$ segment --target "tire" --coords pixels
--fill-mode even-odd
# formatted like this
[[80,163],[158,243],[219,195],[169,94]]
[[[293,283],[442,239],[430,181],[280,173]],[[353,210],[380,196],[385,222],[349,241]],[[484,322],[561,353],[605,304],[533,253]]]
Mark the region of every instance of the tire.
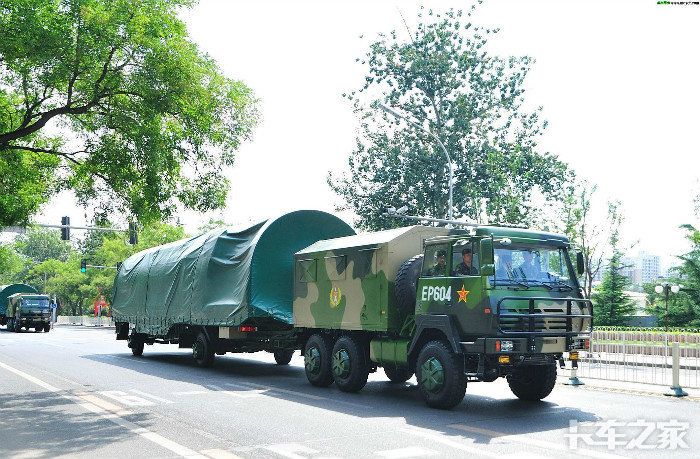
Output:
[[513,372],[506,377],[511,390],[519,399],[529,401],[538,401],[548,396],[552,391],[556,382],[556,364],[550,365],[522,365],[514,368]]
[[131,348],[132,354],[137,357],[142,356],[144,349],[145,340],[143,338],[140,334],[133,333],[129,335],[127,342],[129,348]]
[[14,331],[14,320],[13,318],[9,318],[6,325],[8,331]]
[[396,303],[402,318],[415,313],[417,285],[421,270],[423,261],[423,255],[421,254],[408,259],[402,264],[397,273],[395,280],[395,293]]
[[43,326],[35,326],[37,327],[33,327],[35,328],[35,332],[39,332],[43,330]]
[[334,380],[339,389],[345,392],[356,392],[362,389],[366,385],[369,373],[369,361],[368,348],[361,339],[349,336],[343,336],[338,339],[333,347],[331,361],[331,367]]
[[277,365],[288,365],[293,357],[294,350],[281,349],[274,351],[274,358]]
[[210,367],[213,365],[215,357],[215,352],[211,343],[204,332],[200,332],[193,344],[193,357],[197,365],[201,367]]
[[326,387],[333,383],[333,375],[331,369],[331,347],[328,338],[320,334],[314,334],[308,340],[305,347],[304,357],[305,363],[305,373],[310,384],[319,387]]
[[462,359],[449,348],[447,344],[442,341],[430,341],[422,348],[417,359],[416,370],[419,392],[428,406],[440,409],[450,409],[459,404],[465,396],[467,381],[464,372]]
[[49,324],[45,324],[43,330],[47,333],[51,331],[51,325]]
[[20,322],[16,320],[14,322],[14,332],[16,333],[20,333],[22,327]]
[[393,383],[403,383],[410,379],[414,373],[407,368],[403,368],[383,367],[385,373],[389,380]]

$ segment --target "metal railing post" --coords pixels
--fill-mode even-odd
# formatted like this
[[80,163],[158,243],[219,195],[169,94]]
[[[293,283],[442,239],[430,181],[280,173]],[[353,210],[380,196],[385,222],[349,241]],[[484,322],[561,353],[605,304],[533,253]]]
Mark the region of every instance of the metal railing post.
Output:
[[680,385],[680,379],[679,375],[680,365],[680,348],[678,342],[674,342],[672,346],[672,385],[669,392],[664,393],[664,395],[677,397],[688,396],[687,392],[683,391]]

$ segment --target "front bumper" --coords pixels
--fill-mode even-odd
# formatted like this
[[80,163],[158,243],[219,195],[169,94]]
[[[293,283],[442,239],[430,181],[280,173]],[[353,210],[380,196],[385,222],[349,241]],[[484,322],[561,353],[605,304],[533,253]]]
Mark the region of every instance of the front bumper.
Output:
[[519,337],[485,338],[481,338],[477,339],[472,342],[460,342],[463,353],[469,354],[512,355],[510,356],[545,354],[561,354],[565,352],[580,350],[587,350],[590,336],[584,332],[582,334],[569,337],[565,336],[541,336]]

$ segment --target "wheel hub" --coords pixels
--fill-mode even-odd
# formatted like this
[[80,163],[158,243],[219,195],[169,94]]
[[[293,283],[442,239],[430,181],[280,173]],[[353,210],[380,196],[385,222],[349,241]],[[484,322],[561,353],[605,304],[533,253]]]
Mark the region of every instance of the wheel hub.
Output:
[[346,349],[340,349],[333,355],[332,362],[332,369],[335,375],[341,378],[346,378],[350,374],[351,364],[350,359],[348,353]]
[[314,374],[318,373],[320,369],[320,353],[318,348],[312,347],[305,352],[305,367],[308,372]]
[[445,376],[443,367],[439,360],[434,357],[431,357],[422,364],[421,369],[421,382],[424,388],[429,391],[435,393],[439,392],[444,385]]

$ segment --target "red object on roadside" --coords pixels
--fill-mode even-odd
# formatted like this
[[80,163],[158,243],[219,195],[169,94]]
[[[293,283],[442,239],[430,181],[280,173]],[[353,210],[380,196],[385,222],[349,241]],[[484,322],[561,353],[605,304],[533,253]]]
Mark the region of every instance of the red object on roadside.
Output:
[[94,316],[97,317],[98,315],[98,302],[99,301],[95,300],[94,305]]

